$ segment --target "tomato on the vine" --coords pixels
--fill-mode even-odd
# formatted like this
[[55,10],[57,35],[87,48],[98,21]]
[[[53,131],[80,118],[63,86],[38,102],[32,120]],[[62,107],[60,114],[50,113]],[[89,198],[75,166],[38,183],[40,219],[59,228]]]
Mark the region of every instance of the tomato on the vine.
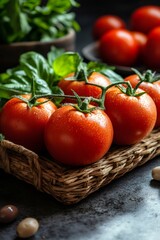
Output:
[[[23,146],[29,149],[38,153],[41,152],[45,149],[44,138],[44,128],[47,122],[51,115],[57,108],[53,102],[49,101],[46,102],[47,98],[40,98],[35,101],[38,103],[44,103],[36,106],[29,107],[26,102],[18,98],[12,98],[6,102],[6,103],[3,107],[0,114],[0,132],[4,135],[6,139]],[[28,99],[31,97],[28,95],[22,96],[26,99]]]
[[[48,151],[53,158],[59,162],[67,165],[78,166],[83,166],[98,161],[109,149],[112,143],[113,135],[113,129],[112,124],[110,120],[104,111],[97,108],[90,113],[86,113],[78,111],[74,106],[66,105],[61,107],[53,113],[48,122],[45,128],[45,141]],[[90,107],[94,107],[91,104]]]
[[[115,87],[111,87],[106,93],[105,101],[105,105],[106,109],[105,111],[109,117],[113,125],[114,133],[114,137],[113,142],[119,145],[128,145],[135,144],[139,142],[151,132],[155,125],[157,114],[156,107],[154,102],[150,96],[146,92],[142,95],[138,96],[127,95],[127,94],[122,92],[119,88]],[[142,93],[142,90],[138,89],[135,94]]]
[[[73,90],[80,96],[99,98],[101,95],[102,90],[101,89],[100,87],[91,85],[92,84],[94,84],[99,85],[103,87],[107,87],[111,82],[109,79],[109,78],[98,72],[92,72],[92,73],[88,78],[88,83],[90,84],[86,84],[85,81],[81,81],[77,80],[72,81],[63,79],[59,81],[58,86],[63,90],[66,95],[73,95]],[[75,102],[75,100],[66,98],[65,101],[66,102]]]
[[[140,88],[148,94],[152,98],[155,103],[157,110],[157,118],[156,122],[155,127],[160,127],[160,80],[156,81],[147,81],[147,79],[146,79],[139,85],[139,89]],[[140,78],[137,74],[134,74],[130,75],[123,80],[128,81],[131,83],[132,87],[134,87],[140,82]]]
[[99,53],[102,60],[108,64],[126,66],[132,66],[136,61],[138,54],[138,44],[136,40],[130,31],[123,29],[113,29],[115,30],[110,30],[110,31],[103,35],[99,42]]
[[143,6],[136,9],[132,14],[130,18],[130,28],[135,31],[143,32],[143,33],[147,34],[155,27],[160,26],[160,8],[159,6],[151,5],[146,5],[148,6]]
[[92,32],[94,39],[100,39],[104,33],[108,32],[109,30],[116,29],[122,29],[126,28],[126,24],[123,19],[122,20],[119,16],[113,15],[103,15],[96,19],[95,23],[94,21]]

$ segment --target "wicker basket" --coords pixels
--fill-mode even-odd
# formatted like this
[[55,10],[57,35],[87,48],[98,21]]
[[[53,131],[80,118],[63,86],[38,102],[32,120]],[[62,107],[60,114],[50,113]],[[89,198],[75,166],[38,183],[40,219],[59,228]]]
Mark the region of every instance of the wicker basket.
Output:
[[15,144],[6,140],[0,141],[0,168],[22,180],[35,186],[39,190],[49,194],[59,201],[65,204],[73,204],[78,202],[97,190],[106,185],[113,180],[120,177],[134,168],[143,164],[160,154],[160,128],[152,132],[149,136],[136,145],[124,147],[117,147],[111,150],[99,161],[86,167],[76,168],[70,168],[60,165],[55,162],[44,157],[39,156],[33,152],[21,146]]

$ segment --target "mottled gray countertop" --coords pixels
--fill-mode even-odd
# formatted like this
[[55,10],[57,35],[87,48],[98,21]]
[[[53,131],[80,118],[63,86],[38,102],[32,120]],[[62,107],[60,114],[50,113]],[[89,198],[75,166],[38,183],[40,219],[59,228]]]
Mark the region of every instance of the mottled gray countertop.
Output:
[[144,165],[135,169],[96,192],[92,194],[82,201],[74,205],[66,206],[58,202],[50,196],[45,193],[38,192],[34,187],[17,179],[12,176],[0,171],[0,206],[8,204],[14,204],[19,208],[20,214],[16,221],[7,225],[0,225],[0,240],[11,240],[16,239],[16,226],[22,219],[29,216],[37,219],[40,224],[39,230],[35,236],[29,239],[42,240],[99,240],[139,240],[159,240],[160,232],[160,183],[152,180],[151,173],[152,168],[160,164],[160,158],[155,159],[150,161]]
[[[34,217],[39,221],[40,225],[39,230],[35,236],[28,239],[39,240],[160,240],[160,182],[153,181],[151,175],[151,171],[153,167],[160,165],[160,157],[158,157],[135,169],[89,196],[85,199],[77,204],[69,206],[66,206],[58,202],[46,193],[38,192],[34,187],[7,174],[0,170],[0,207],[9,204],[14,204],[19,208],[20,214],[16,221],[6,225],[0,225],[0,240],[19,240],[16,236],[16,226],[24,217]],[[97,1],[97,13],[96,10],[96,1],[94,1],[93,8],[90,9],[91,15],[88,14],[89,10],[82,6],[83,9],[79,10],[78,19],[81,25],[81,32],[77,33],[76,48],[80,53],[83,47],[92,41],[91,32],[91,25],[96,16],[104,13],[105,9],[99,2],[106,3],[109,1]],[[120,8],[121,1],[117,1],[117,7],[116,9],[115,0],[114,0],[111,9],[105,8],[112,13],[117,9],[117,13],[120,9],[122,16],[129,5],[127,0],[127,5],[124,0]],[[155,1],[137,1],[137,5],[140,2],[150,3]],[[87,4],[87,1],[80,1]],[[128,11],[125,15],[127,18]],[[133,2],[131,7],[133,7]]]

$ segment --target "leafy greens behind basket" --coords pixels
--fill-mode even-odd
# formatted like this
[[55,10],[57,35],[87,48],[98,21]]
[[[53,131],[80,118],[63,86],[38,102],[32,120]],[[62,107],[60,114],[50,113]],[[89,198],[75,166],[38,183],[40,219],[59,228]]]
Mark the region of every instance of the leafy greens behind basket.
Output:
[[88,63],[84,62],[82,58],[78,53],[74,52],[65,52],[65,53],[57,55],[53,62],[53,67],[56,80],[59,80],[65,77],[70,73],[75,73],[75,75],[70,78],[66,78],[66,80],[76,80],[83,81],[93,72],[99,72],[108,77],[112,83],[121,82],[123,79],[120,75],[115,72],[114,73],[115,67],[102,63],[98,62],[92,62],[92,61]]
[[[10,99],[12,96],[26,94],[31,93],[34,85],[34,94],[36,95],[43,96],[55,94],[59,95],[63,97],[63,92],[57,85],[58,81],[63,78],[70,73],[75,72],[75,76],[71,79],[66,80],[83,80],[93,72],[96,71],[100,72],[110,78],[113,83],[118,81],[122,81],[122,77],[114,72],[112,67],[110,67],[104,64],[93,62],[85,63],[79,54],[75,52],[65,52],[61,49],[52,48],[52,49],[48,54],[47,58],[36,52],[29,52],[25,53],[20,56],[19,65],[15,68],[7,70],[5,73],[0,74],[0,98],[1,100],[0,105],[2,106],[6,100]],[[64,98],[55,98],[57,105]]]
[[77,7],[80,5],[74,0],[47,0],[45,4],[41,4],[42,0],[1,0],[0,3],[0,43],[10,43],[24,41],[49,41],[66,35],[71,28],[75,29],[76,31],[79,30],[79,26],[75,19],[75,14],[69,10],[73,7]]

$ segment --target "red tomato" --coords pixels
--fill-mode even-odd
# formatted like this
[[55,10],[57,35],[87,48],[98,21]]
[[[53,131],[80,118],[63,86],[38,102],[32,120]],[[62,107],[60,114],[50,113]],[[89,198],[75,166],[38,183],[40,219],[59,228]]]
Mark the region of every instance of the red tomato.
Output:
[[[160,127],[160,80],[158,81],[156,81],[152,83],[148,82],[143,82],[139,85],[139,89],[140,88],[146,92],[151,97],[155,103],[157,110],[157,118],[156,122],[155,127]],[[125,81],[129,81],[134,88],[138,83],[140,80],[140,79],[137,74],[132,74],[134,75],[131,75],[125,78]]]
[[158,6],[150,5],[148,6],[143,6],[136,9],[132,14],[130,18],[130,28],[133,30],[145,33],[146,34],[148,34],[154,27],[159,26],[160,26],[160,7]]
[[[45,149],[44,148],[45,144],[44,143],[44,128],[48,120],[52,113],[56,110],[56,106],[50,101],[40,105],[29,108],[25,102],[17,98],[12,98],[4,105],[1,111],[0,120],[0,127],[1,132],[5,137],[6,139],[23,146],[27,148],[36,152],[40,152]],[[41,98],[36,101],[39,102],[43,102],[47,100],[45,98]],[[29,98],[29,96],[25,96],[23,97]]]
[[160,69],[160,26],[155,28],[149,33],[148,38],[145,49],[144,56],[144,61],[147,67],[152,69],[156,70]]
[[107,64],[126,66],[132,66],[135,62],[137,58],[138,54],[138,45],[136,40],[133,36],[130,31],[119,29],[115,29],[117,30],[112,30],[105,34],[104,34],[100,40],[99,46],[99,50],[100,56],[104,62],[109,63]]
[[126,28],[126,24],[125,23],[119,16],[111,15],[103,15],[96,19],[96,20],[93,25],[93,37],[96,39],[100,39],[100,38],[102,35],[110,30],[115,29],[122,29]]
[[45,141],[48,151],[54,159],[66,165],[79,166],[90,164],[99,160],[109,149],[111,145],[113,137],[113,129],[112,124],[110,120],[103,110],[97,109],[90,113],[83,113],[78,111],[73,107],[69,105],[65,105],[53,113],[48,122],[45,129]]
[[[135,144],[139,142],[151,132],[155,125],[157,114],[156,107],[154,102],[150,96],[146,93],[138,97],[133,96],[129,96],[121,92],[121,90],[116,87],[112,87],[106,92],[105,105],[106,109],[105,111],[109,117],[113,125],[114,133],[114,137],[113,142],[119,145],[128,145]],[[143,90],[139,90],[139,92],[141,91]]]
[[144,63],[143,62],[143,60],[145,48],[147,41],[147,35],[143,34],[145,33],[133,31],[131,32],[132,34],[136,40],[137,41],[139,50],[138,51],[137,63],[140,64]]
[[[102,91],[100,87],[89,85],[86,84],[85,81],[74,81],[64,80],[64,79],[59,81],[58,86],[63,90],[66,95],[73,95],[73,90],[80,96],[87,96],[85,97],[91,96],[95,98],[99,98],[101,94]],[[94,72],[89,76],[88,81],[90,83],[95,84],[106,87],[111,83],[109,79],[105,76],[97,72]],[[76,102],[72,99],[67,99],[66,97],[65,102]]]

